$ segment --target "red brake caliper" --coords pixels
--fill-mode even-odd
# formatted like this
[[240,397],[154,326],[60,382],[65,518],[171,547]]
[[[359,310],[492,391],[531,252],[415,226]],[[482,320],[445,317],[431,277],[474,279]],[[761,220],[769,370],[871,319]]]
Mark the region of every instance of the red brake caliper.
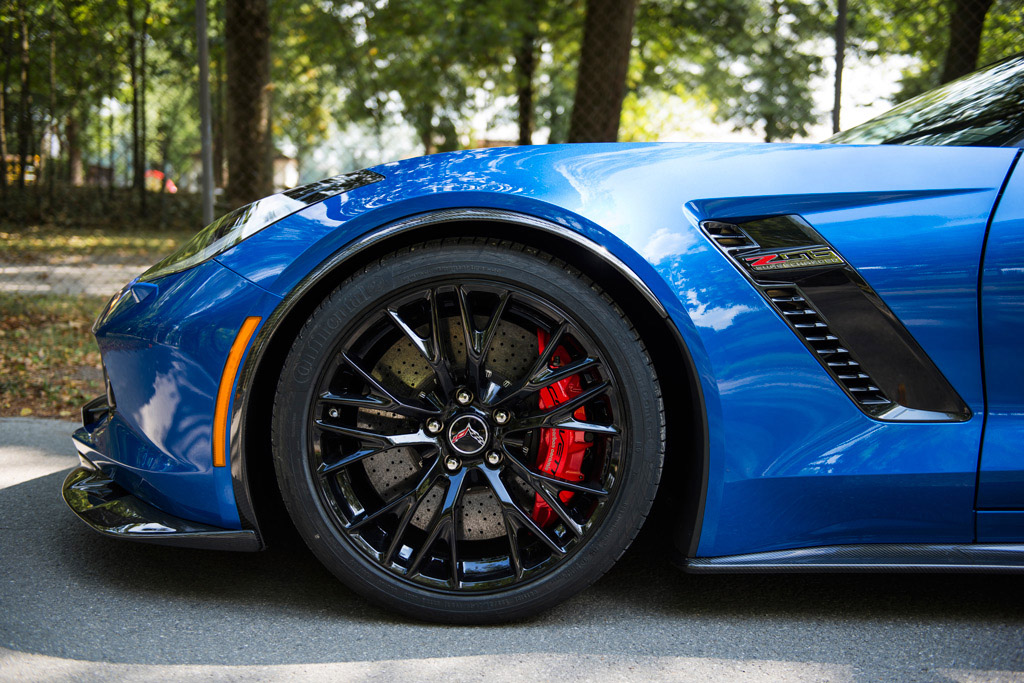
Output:
[[[581,470],[583,460],[590,445],[585,439],[584,433],[576,430],[546,428],[540,430],[540,443],[537,465],[540,471],[556,478],[576,482],[584,480]],[[583,391],[579,375],[574,375],[549,385],[540,391],[539,408],[543,411],[549,410],[573,398]],[[539,494],[535,494],[535,502],[531,517],[543,528],[555,517],[555,513]],[[550,368],[554,369],[568,363],[571,359],[564,347],[560,345],[552,355]],[[549,337],[544,331],[538,330],[539,353],[543,353]],[[580,406],[572,415],[576,420],[586,421],[586,409]],[[569,502],[574,494],[569,491],[561,491],[559,497],[563,503]]]

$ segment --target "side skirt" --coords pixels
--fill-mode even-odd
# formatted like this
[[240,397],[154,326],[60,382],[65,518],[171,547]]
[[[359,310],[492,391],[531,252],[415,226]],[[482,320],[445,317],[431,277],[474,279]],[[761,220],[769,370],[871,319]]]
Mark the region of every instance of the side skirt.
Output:
[[1007,544],[856,544],[793,549],[738,555],[701,558],[684,558],[680,564],[689,573],[732,573],[901,572],[981,572],[1024,573],[1024,543]]

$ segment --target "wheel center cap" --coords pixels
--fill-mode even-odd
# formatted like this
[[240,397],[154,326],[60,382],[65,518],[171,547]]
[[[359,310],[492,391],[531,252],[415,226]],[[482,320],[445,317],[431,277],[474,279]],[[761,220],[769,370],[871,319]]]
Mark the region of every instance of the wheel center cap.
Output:
[[483,450],[486,446],[489,435],[488,427],[485,421],[478,416],[469,414],[461,416],[452,421],[448,430],[448,439],[453,449],[463,455],[473,455]]

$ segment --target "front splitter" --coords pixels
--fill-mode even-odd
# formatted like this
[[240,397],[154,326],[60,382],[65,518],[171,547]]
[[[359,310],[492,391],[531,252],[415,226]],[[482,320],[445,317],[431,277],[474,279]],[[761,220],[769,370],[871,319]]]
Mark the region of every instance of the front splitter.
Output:
[[81,465],[68,475],[62,487],[63,498],[75,514],[94,530],[105,536],[133,541],[181,547],[241,551],[256,551],[262,548],[255,531],[249,530],[229,530],[181,519],[157,509],[134,496],[102,473],[84,454],[80,452]]

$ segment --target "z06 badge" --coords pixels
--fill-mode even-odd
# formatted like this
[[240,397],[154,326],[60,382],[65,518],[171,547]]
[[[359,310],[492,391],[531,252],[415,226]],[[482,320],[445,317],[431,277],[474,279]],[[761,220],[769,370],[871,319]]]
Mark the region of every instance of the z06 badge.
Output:
[[823,246],[812,247],[743,257],[742,260],[747,267],[754,271],[762,271],[814,267],[837,264],[845,264],[844,260],[831,248]]

